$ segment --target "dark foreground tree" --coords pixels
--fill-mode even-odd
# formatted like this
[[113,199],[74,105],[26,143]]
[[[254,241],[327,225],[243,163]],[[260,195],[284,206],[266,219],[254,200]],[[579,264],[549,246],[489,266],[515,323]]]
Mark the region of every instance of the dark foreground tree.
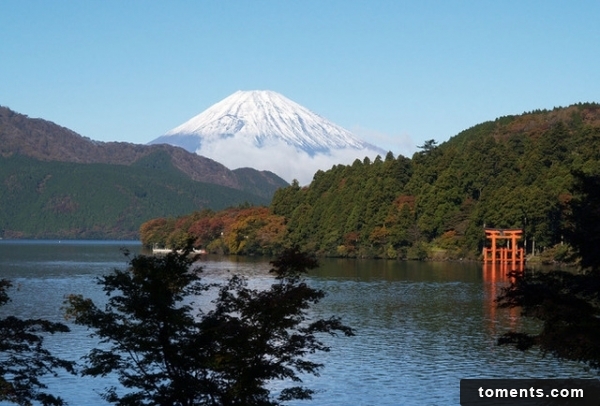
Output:
[[[21,405],[31,405],[33,400],[44,405],[63,405],[64,403],[61,398],[45,392],[47,386],[40,380],[44,375],[51,374],[56,375],[56,370],[63,369],[69,372],[73,372],[73,363],[53,356],[43,345],[44,335],[70,331],[64,324],[51,322],[40,319],[22,319],[12,316],[0,318],[0,400]],[[10,300],[6,291],[11,285],[10,281],[0,278],[0,306],[4,305]]]
[[566,231],[567,238],[581,258],[582,272],[578,274],[556,271],[546,273],[512,272],[513,281],[498,298],[499,307],[521,307],[523,316],[536,318],[542,322],[542,330],[536,333],[511,331],[500,337],[499,344],[512,344],[523,350],[536,346],[544,353],[548,353],[560,358],[581,361],[596,369],[600,369],[600,255],[600,177],[580,174],[576,174],[576,193],[571,205],[570,229]]
[[[193,260],[185,254],[171,253],[163,257],[137,256],[130,260],[130,268],[124,271],[118,270],[98,280],[109,297],[103,310],[89,300],[75,294],[68,298],[68,315],[74,317],[76,323],[90,327],[105,345],[94,350],[87,355],[83,374],[98,376],[116,373],[125,389],[107,388],[104,398],[117,405],[280,405],[289,399],[311,399],[312,391],[302,386],[299,375],[303,373],[317,374],[323,365],[306,358],[309,354],[330,349],[317,337],[317,333],[352,335],[352,330],[336,318],[313,320],[309,317],[309,308],[324,296],[324,292],[310,287],[302,278],[306,271],[317,266],[315,259],[295,249],[288,249],[273,263],[274,283],[267,289],[250,289],[244,277],[234,276],[222,287],[201,283],[200,268],[193,268]],[[201,293],[217,288],[217,297],[203,310],[198,303]],[[277,380],[287,381],[291,385],[274,395],[268,385]]]

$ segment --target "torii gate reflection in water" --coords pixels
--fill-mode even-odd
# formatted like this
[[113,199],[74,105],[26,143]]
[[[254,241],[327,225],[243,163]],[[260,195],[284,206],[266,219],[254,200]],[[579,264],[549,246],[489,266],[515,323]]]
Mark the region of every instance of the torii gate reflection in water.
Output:
[[[490,300],[485,306],[489,312],[491,322],[490,329],[495,336],[497,332],[496,314],[497,306],[495,300],[500,292],[502,287],[510,283],[511,279],[508,275],[509,271],[516,271],[523,272],[525,257],[523,248],[519,248],[516,241],[522,238],[523,230],[519,229],[497,229],[485,228],[486,239],[491,240],[491,248],[483,247],[483,277],[489,290],[488,296]],[[519,314],[517,308],[511,308],[509,311],[510,329],[513,330],[519,318]],[[509,240],[509,247],[498,247],[497,243],[499,239]]]
[[[494,269],[496,263],[500,263],[501,267],[505,269],[512,265],[511,270],[523,270],[524,262],[524,249],[517,246],[517,240],[522,239],[523,229],[499,229],[485,228],[486,239],[491,240],[491,248],[483,247],[483,256],[484,264],[491,264]],[[509,240],[509,247],[497,247],[498,240]]]

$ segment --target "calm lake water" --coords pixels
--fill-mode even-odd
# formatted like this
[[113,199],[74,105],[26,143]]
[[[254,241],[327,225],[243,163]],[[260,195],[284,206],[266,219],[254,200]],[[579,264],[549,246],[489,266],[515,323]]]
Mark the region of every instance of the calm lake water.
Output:
[[[325,260],[309,277],[310,285],[326,290],[327,296],[313,311],[319,316],[337,315],[356,330],[356,337],[326,338],[333,351],[317,356],[326,365],[319,377],[304,376],[305,385],[319,391],[312,401],[289,403],[295,405],[458,405],[460,378],[587,378],[596,376],[579,364],[543,358],[536,352],[524,352],[494,345],[498,336],[509,329],[523,326],[536,328],[529,320],[522,320],[517,311],[496,309],[494,299],[502,286],[507,283],[501,272],[483,268],[479,263],[432,263],[365,260]],[[99,302],[104,297],[94,279],[116,268],[124,269],[128,263],[120,248],[126,248],[135,254],[143,250],[138,242],[108,241],[4,241],[0,243],[0,277],[12,280],[15,287],[9,291],[12,302],[0,309],[0,317],[10,314],[28,318],[39,317],[64,322],[61,307],[65,294],[80,293]],[[269,286],[268,259],[207,256],[202,262],[205,278],[212,281],[223,281],[232,273],[247,275],[254,286]],[[72,405],[106,405],[98,394],[105,386],[117,384],[114,378],[97,379],[62,376],[46,379],[52,392],[61,396]],[[72,325],[72,334],[47,338],[47,345],[55,354],[67,359],[78,360],[95,344],[87,329]]]

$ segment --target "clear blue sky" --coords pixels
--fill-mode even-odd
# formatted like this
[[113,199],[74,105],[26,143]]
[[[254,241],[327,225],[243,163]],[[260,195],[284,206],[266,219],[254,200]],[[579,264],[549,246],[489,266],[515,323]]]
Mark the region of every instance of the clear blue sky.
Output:
[[0,0],[0,104],[18,112],[56,122],[94,140],[145,143],[157,137],[238,90],[268,89],[278,92],[383,148],[410,156],[424,140],[433,139],[442,142],[473,125],[505,115],[587,101],[600,101],[600,1],[532,1],[522,0],[424,1],[283,0],[273,1],[151,1],[143,0],[62,1]]

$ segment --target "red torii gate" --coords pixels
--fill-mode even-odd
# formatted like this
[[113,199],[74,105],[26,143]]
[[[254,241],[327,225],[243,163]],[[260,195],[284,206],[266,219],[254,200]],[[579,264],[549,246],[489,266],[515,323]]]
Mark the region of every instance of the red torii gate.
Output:
[[[487,228],[485,229],[486,238],[491,240],[491,248],[483,247],[483,255],[484,263],[490,263],[494,264],[498,262],[505,264],[512,263],[513,270],[519,264],[521,268],[524,263],[524,249],[517,246],[517,240],[522,238],[523,229],[499,229]],[[497,247],[497,239],[510,239],[510,247]]]

